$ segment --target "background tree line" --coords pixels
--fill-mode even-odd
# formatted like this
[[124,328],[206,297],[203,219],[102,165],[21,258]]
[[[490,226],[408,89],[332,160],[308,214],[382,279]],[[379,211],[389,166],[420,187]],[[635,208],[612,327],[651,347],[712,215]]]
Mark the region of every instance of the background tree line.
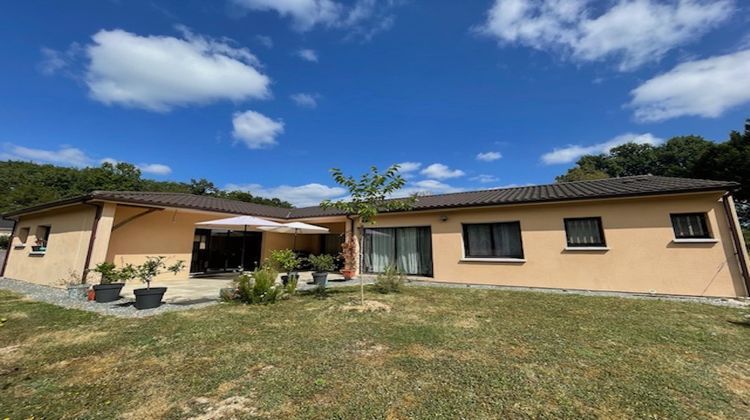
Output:
[[222,190],[206,179],[191,179],[190,183],[167,181],[159,181],[143,178],[140,170],[130,163],[104,163],[99,167],[74,168],[18,161],[1,161],[0,166],[0,213],[35,205],[55,200],[89,193],[95,190],[168,192],[188,193],[211,196],[261,204],[291,208],[291,203],[274,198],[258,197],[246,192]]
[[575,166],[556,178],[556,182],[563,182],[649,174],[654,175],[730,181],[738,182],[742,187],[734,194],[740,219],[744,229],[750,229],[750,119],[747,119],[743,133],[732,131],[727,141],[719,143],[707,140],[702,137],[693,135],[673,137],[663,144],[656,146],[645,144],[628,143],[611,149],[609,153],[583,156],[578,160]]

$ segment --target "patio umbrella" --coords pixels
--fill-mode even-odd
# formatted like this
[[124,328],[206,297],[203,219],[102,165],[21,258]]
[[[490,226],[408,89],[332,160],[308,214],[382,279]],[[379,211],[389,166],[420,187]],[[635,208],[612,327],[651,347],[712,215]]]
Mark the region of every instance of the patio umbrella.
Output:
[[283,233],[294,233],[293,244],[293,250],[296,246],[296,238],[297,234],[315,234],[328,233],[329,229],[324,227],[298,222],[287,223],[279,224],[279,226],[267,227],[260,227],[260,230]]
[[198,225],[211,228],[220,229],[236,230],[239,226],[243,227],[242,251],[241,256],[241,263],[243,272],[245,268],[244,262],[245,262],[246,235],[248,227],[256,228],[282,226],[282,224],[254,216],[245,215],[196,223]]

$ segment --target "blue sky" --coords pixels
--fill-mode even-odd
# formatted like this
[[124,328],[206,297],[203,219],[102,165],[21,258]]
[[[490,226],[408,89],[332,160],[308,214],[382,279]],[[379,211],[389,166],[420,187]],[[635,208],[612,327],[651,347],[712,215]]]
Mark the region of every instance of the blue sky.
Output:
[[750,33],[745,2],[726,0],[490,0],[476,1],[358,0],[70,1],[6,2],[0,21],[4,58],[0,74],[0,157],[75,166],[98,165],[103,159],[137,163],[149,178],[175,180],[206,177],[221,187],[237,188],[306,205],[342,196],[327,172],[332,166],[357,175],[371,166],[404,163],[408,192],[445,192],[551,182],[583,153],[602,151],[626,141],[657,143],[674,135],[697,134],[720,142],[750,114]]

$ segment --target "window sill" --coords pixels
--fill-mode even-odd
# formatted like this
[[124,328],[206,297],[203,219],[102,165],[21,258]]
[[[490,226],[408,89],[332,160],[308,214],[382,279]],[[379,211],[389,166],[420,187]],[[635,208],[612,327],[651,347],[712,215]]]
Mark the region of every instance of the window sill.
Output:
[[566,251],[608,251],[611,249],[608,247],[598,247],[594,246],[588,247],[570,247],[568,246],[563,249]]
[[463,258],[458,261],[463,262],[477,262],[498,263],[525,263],[527,259],[511,258]]
[[32,251],[28,254],[31,256],[42,256],[46,254],[46,251]]
[[696,238],[692,239],[688,238],[683,238],[685,239],[673,239],[672,242],[675,243],[680,244],[701,243],[716,243],[720,242],[716,239],[712,238]]
[[17,244],[19,245],[14,245],[13,248],[16,249],[24,249],[26,246],[26,244]]

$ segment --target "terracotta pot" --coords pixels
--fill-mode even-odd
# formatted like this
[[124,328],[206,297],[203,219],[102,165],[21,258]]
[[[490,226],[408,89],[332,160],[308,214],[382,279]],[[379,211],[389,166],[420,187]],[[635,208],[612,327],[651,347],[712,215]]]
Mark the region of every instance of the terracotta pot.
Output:
[[354,276],[355,271],[350,269],[343,269],[345,270],[341,270],[341,274],[343,275],[345,280],[351,280]]

